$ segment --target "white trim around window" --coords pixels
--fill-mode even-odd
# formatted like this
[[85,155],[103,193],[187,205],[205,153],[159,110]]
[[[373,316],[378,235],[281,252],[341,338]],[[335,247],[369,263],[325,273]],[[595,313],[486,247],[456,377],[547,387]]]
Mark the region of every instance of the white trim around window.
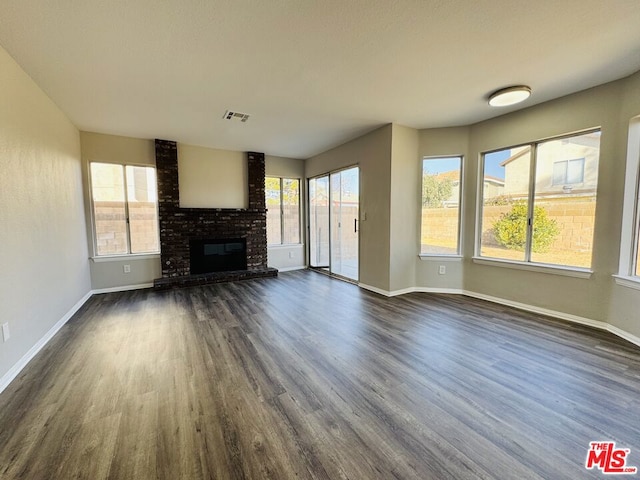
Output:
[[[592,274],[591,265],[593,258],[593,226],[590,239],[588,226],[569,239],[564,239],[560,236],[563,223],[572,228],[573,214],[564,212],[565,202],[580,202],[574,209],[579,211],[575,216],[589,216],[595,222],[594,212],[597,199],[598,170],[601,128],[590,129],[534,141],[524,144],[482,152],[478,166],[478,179],[474,262],[514,268],[587,278]],[[574,182],[576,174],[571,179],[566,171],[561,183],[553,182],[558,155],[566,156],[563,161],[579,164],[581,172],[580,184]],[[551,250],[557,237],[565,243],[557,252],[565,252],[555,256],[556,250]],[[585,252],[581,257],[574,256],[572,252]],[[494,222],[485,227],[484,221]],[[588,162],[590,170],[586,171]]]
[[[302,184],[301,180],[297,178],[282,177],[276,176],[265,176],[265,200],[267,211],[267,239],[269,248],[280,246],[289,246],[302,244],[301,203],[302,194],[301,190]],[[287,200],[285,196],[287,189],[286,184],[289,183],[289,193],[295,192],[295,198]],[[279,228],[274,229],[270,222],[277,222]],[[277,211],[275,216],[269,214],[269,209]],[[289,211],[285,212],[285,207],[289,207]],[[272,184],[277,180],[277,187]],[[294,210],[290,207],[298,207]],[[274,237],[278,240],[274,242]]]
[[640,289],[640,280],[638,264],[638,251],[640,240],[640,115],[631,119],[629,125],[625,179],[620,253],[618,274],[614,276],[616,283],[629,288]]
[[158,200],[157,195],[156,169],[154,165],[129,164],[110,162],[89,162],[88,174],[89,178],[91,221],[92,228],[94,261],[135,258],[142,257],[148,258],[160,254]]
[[[464,196],[463,192],[465,165],[464,155],[454,155],[428,156],[423,157],[421,165],[420,218],[420,258],[461,258],[463,234],[463,227],[462,214],[464,207]],[[437,239],[431,246],[422,242],[426,232],[429,236],[429,230],[435,228],[433,224],[429,225],[425,220],[425,205],[430,210],[442,210],[443,214],[457,211],[457,229],[453,234],[446,232],[446,227],[441,225],[440,231],[436,232]],[[432,181],[431,191],[435,189],[434,198],[430,200],[426,198],[426,180]],[[446,242],[450,242],[455,240],[455,246],[446,246]],[[439,190],[441,186],[446,187],[444,192]],[[433,220],[437,220],[437,215]]]

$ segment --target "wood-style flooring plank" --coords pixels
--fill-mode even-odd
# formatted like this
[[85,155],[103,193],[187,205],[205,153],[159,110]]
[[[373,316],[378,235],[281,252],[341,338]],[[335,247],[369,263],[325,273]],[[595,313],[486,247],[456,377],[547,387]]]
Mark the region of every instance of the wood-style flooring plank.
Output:
[[607,333],[467,297],[416,293],[388,299],[314,272],[287,272],[275,278],[163,291],[143,290],[93,296],[0,396],[0,478],[5,479],[351,479],[555,479],[602,478],[598,470],[588,471],[583,466],[590,440],[612,440],[631,451],[628,464],[640,467],[640,348]]

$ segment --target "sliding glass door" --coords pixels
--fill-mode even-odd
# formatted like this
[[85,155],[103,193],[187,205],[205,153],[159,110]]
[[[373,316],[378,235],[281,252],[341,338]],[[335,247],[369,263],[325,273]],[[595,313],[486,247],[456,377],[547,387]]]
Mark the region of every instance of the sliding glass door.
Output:
[[310,228],[310,265],[315,268],[327,270],[331,273],[356,281],[358,280],[359,237],[359,167],[352,167],[347,169],[334,172],[327,175],[310,179],[309,184]]
[[311,267],[318,268],[329,269],[330,261],[329,241],[330,237],[329,212],[329,176],[324,176],[309,179],[309,216],[310,236],[309,240],[310,248],[310,255],[309,259]]

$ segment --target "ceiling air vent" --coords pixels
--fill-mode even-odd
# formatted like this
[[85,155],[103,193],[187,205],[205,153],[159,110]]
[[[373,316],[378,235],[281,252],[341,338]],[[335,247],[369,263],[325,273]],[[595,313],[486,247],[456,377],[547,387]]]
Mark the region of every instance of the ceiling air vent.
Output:
[[249,114],[233,111],[227,110],[224,115],[223,118],[224,119],[232,121],[236,121],[238,120],[242,122],[247,122],[250,116]]

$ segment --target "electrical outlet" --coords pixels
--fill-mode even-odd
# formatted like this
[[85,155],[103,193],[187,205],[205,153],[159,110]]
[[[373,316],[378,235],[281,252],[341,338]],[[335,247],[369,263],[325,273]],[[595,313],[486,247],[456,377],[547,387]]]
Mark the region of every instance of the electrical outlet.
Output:
[[292,259],[293,257],[293,252],[289,251],[291,252],[288,252],[289,259]]
[[6,342],[10,337],[9,324],[7,323],[3,323],[2,326],[3,341]]
[[439,268],[439,274],[442,275],[446,274],[446,266],[442,265],[440,265]]
[[131,272],[131,268],[129,264],[125,264],[123,267],[124,274],[125,273],[129,273]]

